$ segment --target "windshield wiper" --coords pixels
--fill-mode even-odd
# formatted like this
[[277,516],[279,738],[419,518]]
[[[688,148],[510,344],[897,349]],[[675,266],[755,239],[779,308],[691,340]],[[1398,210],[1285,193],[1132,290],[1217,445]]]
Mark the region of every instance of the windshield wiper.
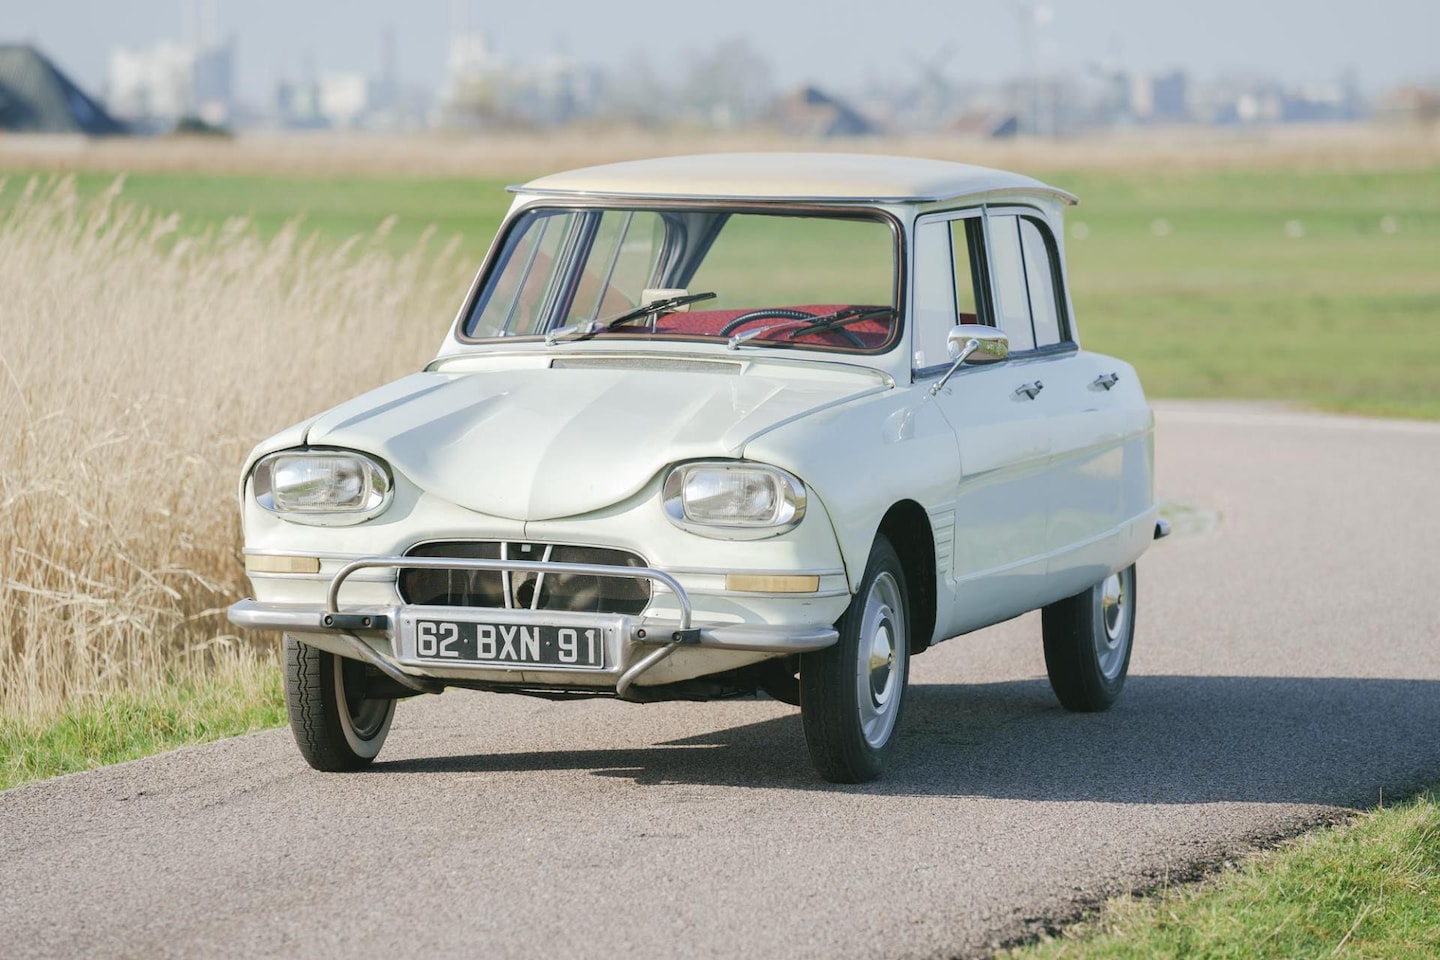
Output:
[[615,317],[604,320],[592,320],[554,330],[546,335],[546,344],[550,345],[562,341],[577,341],[591,338],[597,334],[613,329],[627,322],[663,312],[672,311],[678,307],[714,298],[718,295],[712,291],[694,294],[687,294],[656,300]]
[[853,307],[838,311],[829,315],[817,318],[812,322],[789,334],[789,339],[794,339],[809,333],[837,328],[858,321],[895,312],[895,308],[888,306],[877,306],[875,307]]
[[727,345],[732,349],[762,337],[771,332],[799,324],[804,324],[799,329],[792,332],[788,339],[795,339],[807,333],[834,328],[853,322],[884,314],[894,314],[894,307],[848,307],[833,313],[812,318],[798,319],[790,319],[731,336]]

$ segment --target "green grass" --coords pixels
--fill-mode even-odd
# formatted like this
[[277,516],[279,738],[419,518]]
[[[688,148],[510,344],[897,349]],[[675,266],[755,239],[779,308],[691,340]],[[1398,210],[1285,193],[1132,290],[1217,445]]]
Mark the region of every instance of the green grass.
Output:
[[[1440,418],[1440,177],[1440,170],[1382,175],[1334,173],[1227,173],[1130,176],[1052,175],[1084,198],[1071,214],[1068,249],[1073,296],[1086,347],[1134,361],[1150,393],[1156,396],[1261,398],[1371,414]],[[1169,232],[1157,237],[1155,221],[1164,220]]]
[[[1083,201],[1069,216],[1068,258],[1078,322],[1085,346],[1135,362],[1152,397],[1227,397],[1272,400],[1371,414],[1440,419],[1440,169],[1389,173],[1187,172],[1117,173],[1034,171],[1038,176],[1075,191]],[[443,238],[460,235],[467,256],[480,260],[509,201],[504,180],[357,177],[231,176],[168,174],[131,175],[124,190],[131,199],[183,215],[194,230],[249,213],[262,233],[272,233],[289,217],[302,213],[308,226],[334,242],[372,231],[390,214],[398,217],[388,241],[399,249],[410,245],[433,223]],[[95,192],[113,181],[111,174],[80,174],[82,192]],[[22,173],[0,197],[0,206],[24,178]]]
[[159,689],[80,700],[58,716],[38,720],[0,719],[0,790],[18,784],[134,759],[177,747],[206,742],[278,726],[286,722],[280,668],[271,658],[206,680],[175,680]]
[[[249,216],[263,237],[273,236],[286,221],[301,215],[305,227],[337,244],[353,236],[372,234],[388,217],[397,217],[387,239],[394,250],[409,250],[431,225],[443,241],[460,234],[467,253],[479,262],[512,198],[503,188],[513,180],[479,181],[434,178],[316,177],[144,173],[125,175],[124,198],[162,213],[179,213],[189,231],[219,226],[231,217]],[[82,197],[97,194],[115,182],[117,174],[88,172],[74,174]],[[0,210],[4,210],[31,175],[50,176],[44,170],[3,174],[9,181],[0,196]]]
[[1204,882],[1170,890],[1145,899],[1116,899],[1096,918],[1059,937],[1006,953],[1010,960],[1127,960],[1179,960],[1263,960],[1267,958],[1377,957],[1428,960],[1440,956],[1440,793],[1432,791],[1400,806],[1363,813],[1354,823],[1316,832],[1254,857]]

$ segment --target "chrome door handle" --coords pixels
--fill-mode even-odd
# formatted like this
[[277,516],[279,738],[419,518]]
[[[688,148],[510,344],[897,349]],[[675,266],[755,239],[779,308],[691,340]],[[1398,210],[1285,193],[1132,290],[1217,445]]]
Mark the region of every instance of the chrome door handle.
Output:
[[1117,373],[1112,372],[1107,374],[1102,374],[1093,382],[1093,386],[1104,389],[1108,391],[1117,383],[1119,378]]
[[1023,384],[1015,390],[1015,396],[1023,396],[1029,399],[1034,399],[1040,392],[1043,388],[1043,383],[1038,380],[1031,383]]

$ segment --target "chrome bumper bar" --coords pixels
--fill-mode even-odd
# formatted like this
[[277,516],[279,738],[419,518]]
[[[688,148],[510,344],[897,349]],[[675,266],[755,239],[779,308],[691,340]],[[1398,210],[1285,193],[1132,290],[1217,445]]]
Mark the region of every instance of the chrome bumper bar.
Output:
[[[403,686],[422,692],[438,692],[444,683],[430,677],[413,674],[360,638],[355,631],[379,632],[393,642],[398,630],[400,606],[367,606],[341,611],[338,592],[346,579],[359,570],[379,568],[417,568],[494,571],[504,573],[568,574],[646,579],[663,586],[675,596],[680,616],[677,622],[630,616],[620,616],[630,643],[656,647],[625,669],[616,682],[615,694],[624,699],[638,678],[683,645],[722,650],[770,653],[798,653],[826,648],[838,641],[838,632],[831,626],[776,626],[760,624],[733,624],[693,625],[693,607],[685,590],[670,574],[651,568],[536,561],[413,557],[370,557],[352,561],[340,569],[328,585],[325,606],[267,603],[246,599],[233,604],[228,611],[229,621],[242,628],[333,634],[343,638],[355,657],[372,665]],[[527,615],[543,622],[546,613],[532,606],[527,612],[508,607],[506,616]]]

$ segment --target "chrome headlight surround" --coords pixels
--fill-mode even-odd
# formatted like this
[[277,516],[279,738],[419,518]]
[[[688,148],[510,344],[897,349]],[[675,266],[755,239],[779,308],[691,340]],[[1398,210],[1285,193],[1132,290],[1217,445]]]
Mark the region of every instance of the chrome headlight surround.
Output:
[[316,526],[341,526],[361,523],[383,513],[393,500],[394,486],[388,467],[377,459],[357,452],[341,450],[314,449],[281,451],[267,455],[257,462],[251,473],[252,493],[258,505],[286,521]]
[[769,465],[746,461],[700,461],[676,465],[666,476],[662,491],[663,507],[668,519],[679,528],[714,539],[762,539],[777,536],[795,528],[805,516],[808,494],[804,483],[790,473]]

